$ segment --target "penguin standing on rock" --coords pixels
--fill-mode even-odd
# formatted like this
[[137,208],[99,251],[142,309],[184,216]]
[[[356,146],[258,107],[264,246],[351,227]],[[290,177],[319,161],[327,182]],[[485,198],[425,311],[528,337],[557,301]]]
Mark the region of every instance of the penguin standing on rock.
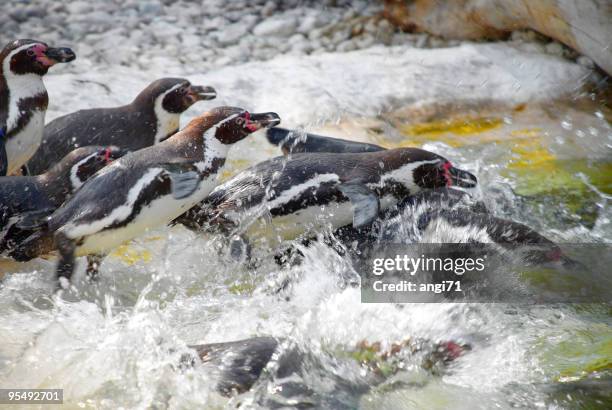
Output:
[[40,144],[43,134],[44,121],[48,103],[48,95],[42,77],[47,73],[48,69],[57,63],[69,62],[75,59],[75,53],[70,48],[53,48],[42,42],[27,39],[13,41],[6,45],[0,53],[0,175],[12,174],[18,171],[32,156]]
[[[248,227],[247,236],[267,236],[270,226],[273,235],[286,239],[292,239],[307,232],[330,226],[334,229],[351,224],[357,228],[370,224],[378,216],[380,211],[390,208],[406,197],[424,190],[448,186],[474,188],[477,183],[476,177],[470,173],[456,168],[446,159],[434,153],[414,148],[400,148],[384,151],[338,154],[332,153],[298,153],[288,158],[280,157],[265,161],[247,169],[225,183],[217,187],[199,207],[195,207],[176,221],[195,230],[206,226],[227,231]],[[266,216],[272,222],[268,226]]]
[[57,118],[46,125],[42,142],[39,148],[27,165],[29,172],[35,174],[44,172],[74,148],[89,145],[112,145],[134,151],[159,143],[178,131],[180,115],[198,101],[210,100],[216,98],[216,91],[211,87],[192,85],[188,80],[181,78],[164,78],[155,81],[148,86],[128,105],[112,108],[99,108],[82,110]]
[[[125,151],[112,147],[91,146],[79,148],[73,151],[46,173],[36,176],[13,176],[0,178],[0,254],[7,251],[11,252],[16,247],[33,232],[29,227],[51,214],[88,179],[98,171],[113,161],[124,155]],[[42,249],[32,250],[31,248],[28,252],[37,256],[41,254]],[[50,251],[48,240],[46,251]]]
[[60,254],[57,272],[61,287],[66,287],[73,273],[75,256],[89,255],[88,275],[95,275],[101,256],[127,240],[133,239],[147,230],[168,223],[205,198],[216,185],[230,147],[250,134],[262,128],[274,126],[280,123],[280,117],[274,113],[253,114],[240,108],[230,107],[218,107],[195,118],[181,131],[157,145],[126,155],[98,173],[78,190],[76,194],[50,217],[47,224],[48,231],[54,234],[55,244]]

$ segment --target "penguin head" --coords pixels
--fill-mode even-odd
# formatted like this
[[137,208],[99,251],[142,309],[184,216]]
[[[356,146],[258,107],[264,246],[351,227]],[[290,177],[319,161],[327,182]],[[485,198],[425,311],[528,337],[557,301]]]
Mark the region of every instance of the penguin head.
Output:
[[199,101],[211,100],[216,98],[216,92],[214,88],[207,86],[200,86],[192,85],[189,81],[184,80],[166,92],[163,97],[162,106],[165,110],[171,113],[182,113],[194,104]]
[[163,109],[166,113],[173,114],[181,114],[189,108],[196,102],[214,99],[217,95],[214,87],[193,85],[187,79],[181,78],[163,78],[155,81],[145,88],[136,98],[134,102],[147,104]]
[[0,61],[2,61],[2,68],[3,72],[8,69],[14,75],[34,74],[40,76],[45,75],[50,67],[58,63],[70,62],[76,58],[75,53],[69,48],[59,48],[49,47],[46,43],[34,40],[26,39],[13,41],[5,46],[0,55]]
[[75,149],[68,154],[56,167],[67,173],[71,184],[71,191],[73,192],[77,189],[97,172],[112,162],[128,153],[128,151],[114,146],[103,147],[101,146],[89,146]]
[[262,113],[252,113],[241,108],[233,107],[217,107],[192,121],[199,122],[204,125],[206,135],[212,135],[217,140],[225,145],[233,144],[243,139],[252,133],[263,128],[269,128],[280,124],[280,118],[277,114],[272,112]]
[[421,189],[431,189],[447,187],[471,188],[475,188],[477,184],[477,179],[474,175],[467,171],[462,170],[453,166],[451,162],[442,157],[432,154],[432,155],[438,158],[431,161],[425,161],[413,169],[413,182]]

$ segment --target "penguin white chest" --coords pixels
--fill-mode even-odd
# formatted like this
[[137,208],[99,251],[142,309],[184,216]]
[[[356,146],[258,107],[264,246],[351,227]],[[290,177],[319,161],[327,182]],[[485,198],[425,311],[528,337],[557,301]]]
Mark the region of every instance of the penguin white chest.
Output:
[[[265,214],[252,224],[247,231],[248,236],[255,239],[260,237],[271,238],[279,237],[284,240],[292,240],[306,233],[312,233],[321,231],[327,228],[334,230],[344,226],[352,224],[354,212],[352,203],[348,201],[342,202],[333,202],[323,205],[318,205],[306,207],[289,214],[274,216],[268,219]],[[385,210],[397,204],[397,200],[393,197],[389,195],[380,198],[380,209]]]
[[142,208],[129,223],[116,228],[101,231],[85,237],[83,242],[76,250],[77,257],[93,253],[101,253],[109,251],[127,241],[136,238],[150,229],[165,225],[188,210],[206,197],[217,184],[217,176],[214,175],[201,181],[197,190],[188,197],[180,199],[175,199],[171,194],[158,197]]
[[45,111],[35,110],[32,114],[26,126],[21,129],[19,133],[11,136],[6,143],[6,147],[8,159],[8,176],[15,172],[32,157],[40,145],[42,140],[44,127]]

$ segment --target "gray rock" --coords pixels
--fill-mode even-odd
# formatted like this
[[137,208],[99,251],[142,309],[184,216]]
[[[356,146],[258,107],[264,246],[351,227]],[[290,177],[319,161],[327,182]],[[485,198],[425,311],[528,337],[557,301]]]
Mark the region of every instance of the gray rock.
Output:
[[139,2],[138,6],[138,10],[140,14],[145,15],[156,15],[160,14],[163,10],[162,4],[158,1],[152,0],[147,0],[149,1]]
[[292,35],[288,40],[288,43],[291,44],[302,43],[306,42],[306,37],[302,34],[298,34],[300,33]]
[[89,2],[85,1],[76,1],[74,2],[68,2],[65,6],[69,14],[74,15],[80,15],[91,12],[93,9],[93,7]]
[[295,17],[288,17],[280,16],[264,20],[255,26],[253,30],[254,34],[261,37],[272,36],[280,36],[287,37],[295,32],[297,23]]
[[207,31],[222,30],[226,26],[230,24],[226,19],[220,16],[214,17],[204,17],[201,22],[200,27],[203,31]]
[[214,37],[221,45],[225,46],[235,44],[244,36],[248,33],[249,27],[241,22],[231,24],[224,27],[220,30],[213,32]]
[[545,49],[548,54],[559,56],[563,56],[563,51],[564,53],[563,47],[560,43],[556,42],[551,42],[545,46]]
[[300,20],[299,25],[297,29],[298,33],[307,34],[316,28],[323,26],[325,23],[319,16],[319,14],[313,14],[309,14]]
[[27,10],[25,7],[21,7],[13,10],[9,13],[10,17],[15,21],[19,23],[22,23],[28,20],[29,16],[28,15]]
[[348,40],[339,44],[336,48],[337,51],[341,52],[345,52],[352,51],[357,49],[357,45],[352,40]]
[[266,2],[261,11],[262,16],[267,17],[271,16],[277,9],[277,4],[273,1],[269,1],[267,2]]

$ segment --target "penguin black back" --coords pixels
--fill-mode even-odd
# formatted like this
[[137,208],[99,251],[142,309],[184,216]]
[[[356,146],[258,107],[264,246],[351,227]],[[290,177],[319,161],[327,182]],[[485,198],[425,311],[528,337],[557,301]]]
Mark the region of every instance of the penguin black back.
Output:
[[374,152],[385,150],[383,147],[373,144],[358,142],[308,133],[276,127],[267,130],[266,135],[269,142],[280,147],[285,155],[292,153],[303,153],[307,152],[314,153],[318,152],[321,153],[325,152],[330,153],[351,153]]

